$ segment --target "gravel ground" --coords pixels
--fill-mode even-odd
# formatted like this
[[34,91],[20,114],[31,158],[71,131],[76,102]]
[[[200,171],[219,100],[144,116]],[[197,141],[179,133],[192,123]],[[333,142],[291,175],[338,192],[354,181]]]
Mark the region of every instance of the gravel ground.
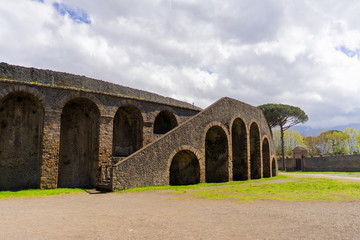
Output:
[[28,198],[1,200],[0,205],[1,216],[0,221],[0,239],[253,239],[360,239],[360,201],[344,202],[301,202],[259,201],[251,203],[241,203],[229,200],[209,200],[197,198],[191,198],[186,194],[177,194],[164,191],[148,191],[146,192],[131,193],[91,194],[85,193],[38,198]]

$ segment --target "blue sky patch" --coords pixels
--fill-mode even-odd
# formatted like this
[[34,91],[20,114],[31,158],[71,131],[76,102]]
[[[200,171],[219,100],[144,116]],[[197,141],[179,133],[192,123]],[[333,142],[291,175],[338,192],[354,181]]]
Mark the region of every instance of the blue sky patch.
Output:
[[71,19],[78,23],[92,24],[91,23],[91,21],[89,15],[83,10],[79,8],[72,8],[63,3],[61,3],[55,2],[53,5],[56,10],[62,15],[64,16],[64,15],[68,14]]
[[346,47],[346,46],[343,45],[341,46],[336,47],[336,50],[340,51],[349,57],[352,58],[357,56],[360,60],[360,49],[351,49]]
[[30,0],[32,1],[44,3],[44,0]]

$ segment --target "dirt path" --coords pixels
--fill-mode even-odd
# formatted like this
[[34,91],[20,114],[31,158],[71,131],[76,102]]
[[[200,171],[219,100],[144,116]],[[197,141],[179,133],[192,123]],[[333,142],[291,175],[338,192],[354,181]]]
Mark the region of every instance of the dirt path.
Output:
[[149,192],[115,194],[89,194],[85,193],[41,198],[1,200],[0,205],[1,216],[0,221],[0,239],[359,239],[360,233],[360,201],[348,202],[298,202],[260,201],[252,203],[240,203],[228,200],[210,200],[191,198],[186,198],[188,194],[176,194],[163,191],[149,191]]

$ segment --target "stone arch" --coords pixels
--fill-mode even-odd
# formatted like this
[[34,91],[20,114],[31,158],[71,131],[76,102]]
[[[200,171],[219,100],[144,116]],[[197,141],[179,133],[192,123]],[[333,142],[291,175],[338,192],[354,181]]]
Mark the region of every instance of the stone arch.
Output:
[[225,182],[229,180],[229,172],[228,149],[228,140],[227,135],[225,131],[221,126],[214,126],[210,127],[206,133],[205,140],[205,174],[206,182]]
[[241,118],[237,118],[233,121],[231,133],[232,133],[232,148],[233,170],[233,180],[235,181],[246,180],[248,179],[248,163],[247,140],[247,133],[246,126],[244,122]]
[[277,170],[276,161],[277,161],[273,156],[272,161],[272,177],[276,176],[277,174]]
[[79,187],[90,188],[96,186],[96,178],[98,165],[99,139],[100,113],[95,103],[85,98],[76,98],[69,101],[64,107],[62,111],[61,118],[60,145],[60,154],[58,178],[58,187]]
[[169,179],[170,185],[182,185],[195,184],[200,182],[200,169],[199,160],[195,154],[195,153],[189,150],[182,150],[177,152],[172,159],[170,168],[169,173]]
[[44,108],[39,99],[30,93],[21,91],[19,92],[12,92],[3,97],[0,101],[0,190],[11,190],[35,188],[40,188],[41,148],[43,132],[44,118]]
[[260,142],[260,133],[258,125],[255,121],[250,126],[250,166],[251,172],[250,170],[251,175],[251,179],[257,179],[261,178],[261,163]]
[[24,85],[20,86],[12,86],[4,89],[0,91],[0,99],[3,98],[8,95],[14,93],[22,92],[27,93],[36,98],[41,104],[44,109],[44,111],[47,111],[51,109],[51,108],[47,101],[46,100],[44,95],[35,89],[35,88]]
[[124,105],[119,108],[115,115],[113,122],[113,156],[125,157],[133,153],[139,149],[143,147],[143,120],[142,115],[139,109],[132,105]]
[[98,98],[93,95],[84,93],[84,92],[79,91],[75,91],[67,94],[67,95],[60,99],[57,105],[57,109],[59,110],[63,110],[66,104],[75,99],[82,98],[82,99],[86,99],[96,105],[97,108],[100,113],[101,116],[106,116],[106,111],[103,105]]
[[179,125],[174,114],[171,112],[167,110],[162,110],[156,117],[154,123],[154,134],[164,134],[168,132]]
[[262,148],[263,166],[263,177],[267,178],[270,177],[271,177],[271,165],[270,152],[270,148],[268,138],[264,137],[262,144]]

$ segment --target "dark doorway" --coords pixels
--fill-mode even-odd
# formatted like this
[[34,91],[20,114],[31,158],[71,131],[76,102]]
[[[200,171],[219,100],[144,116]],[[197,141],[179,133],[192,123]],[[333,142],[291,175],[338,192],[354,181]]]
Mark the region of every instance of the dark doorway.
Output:
[[61,119],[60,153],[58,180],[58,187],[68,187],[72,188],[76,187],[89,188],[96,186],[96,179],[98,164],[99,140],[99,126],[100,114],[96,105],[88,99],[82,98],[76,98],[67,103],[64,107],[62,112]]
[[247,136],[245,124],[240,118],[237,118],[234,122],[232,128],[232,142],[233,170],[233,181],[247,180],[248,178],[248,165],[247,142]]
[[266,178],[271,177],[270,160],[270,152],[269,143],[267,139],[265,138],[263,141],[262,149],[263,163],[263,177]]
[[226,182],[229,180],[228,171],[229,164],[228,163],[228,146],[227,135],[221,127],[217,126],[212,126],[208,131],[206,135],[205,144],[205,158],[206,178],[206,182]]
[[296,171],[301,171],[302,169],[302,159],[295,159],[296,161]]
[[272,160],[272,177],[276,176],[277,169],[276,166],[276,161],[277,161],[274,157]]
[[133,153],[139,149],[143,147],[143,119],[140,110],[133,106],[127,105],[119,108],[114,118],[113,135],[113,156],[125,157]]
[[172,112],[165,110],[159,113],[155,119],[154,126],[154,134],[164,134],[168,132],[174,128],[178,125],[176,118]]
[[260,145],[260,134],[258,126],[256,123],[252,123],[250,129],[250,159],[251,175],[251,179],[257,179],[261,178],[261,164]]
[[173,157],[170,169],[170,185],[184,185],[195,184],[200,182],[200,169],[198,160],[195,154],[192,152],[188,150],[184,150],[179,152]]
[[0,102],[0,186],[0,190],[12,190],[36,188],[40,188],[40,174],[41,152],[41,146],[43,130],[44,113],[44,109],[40,101],[30,94],[23,92],[16,92],[5,96]]

